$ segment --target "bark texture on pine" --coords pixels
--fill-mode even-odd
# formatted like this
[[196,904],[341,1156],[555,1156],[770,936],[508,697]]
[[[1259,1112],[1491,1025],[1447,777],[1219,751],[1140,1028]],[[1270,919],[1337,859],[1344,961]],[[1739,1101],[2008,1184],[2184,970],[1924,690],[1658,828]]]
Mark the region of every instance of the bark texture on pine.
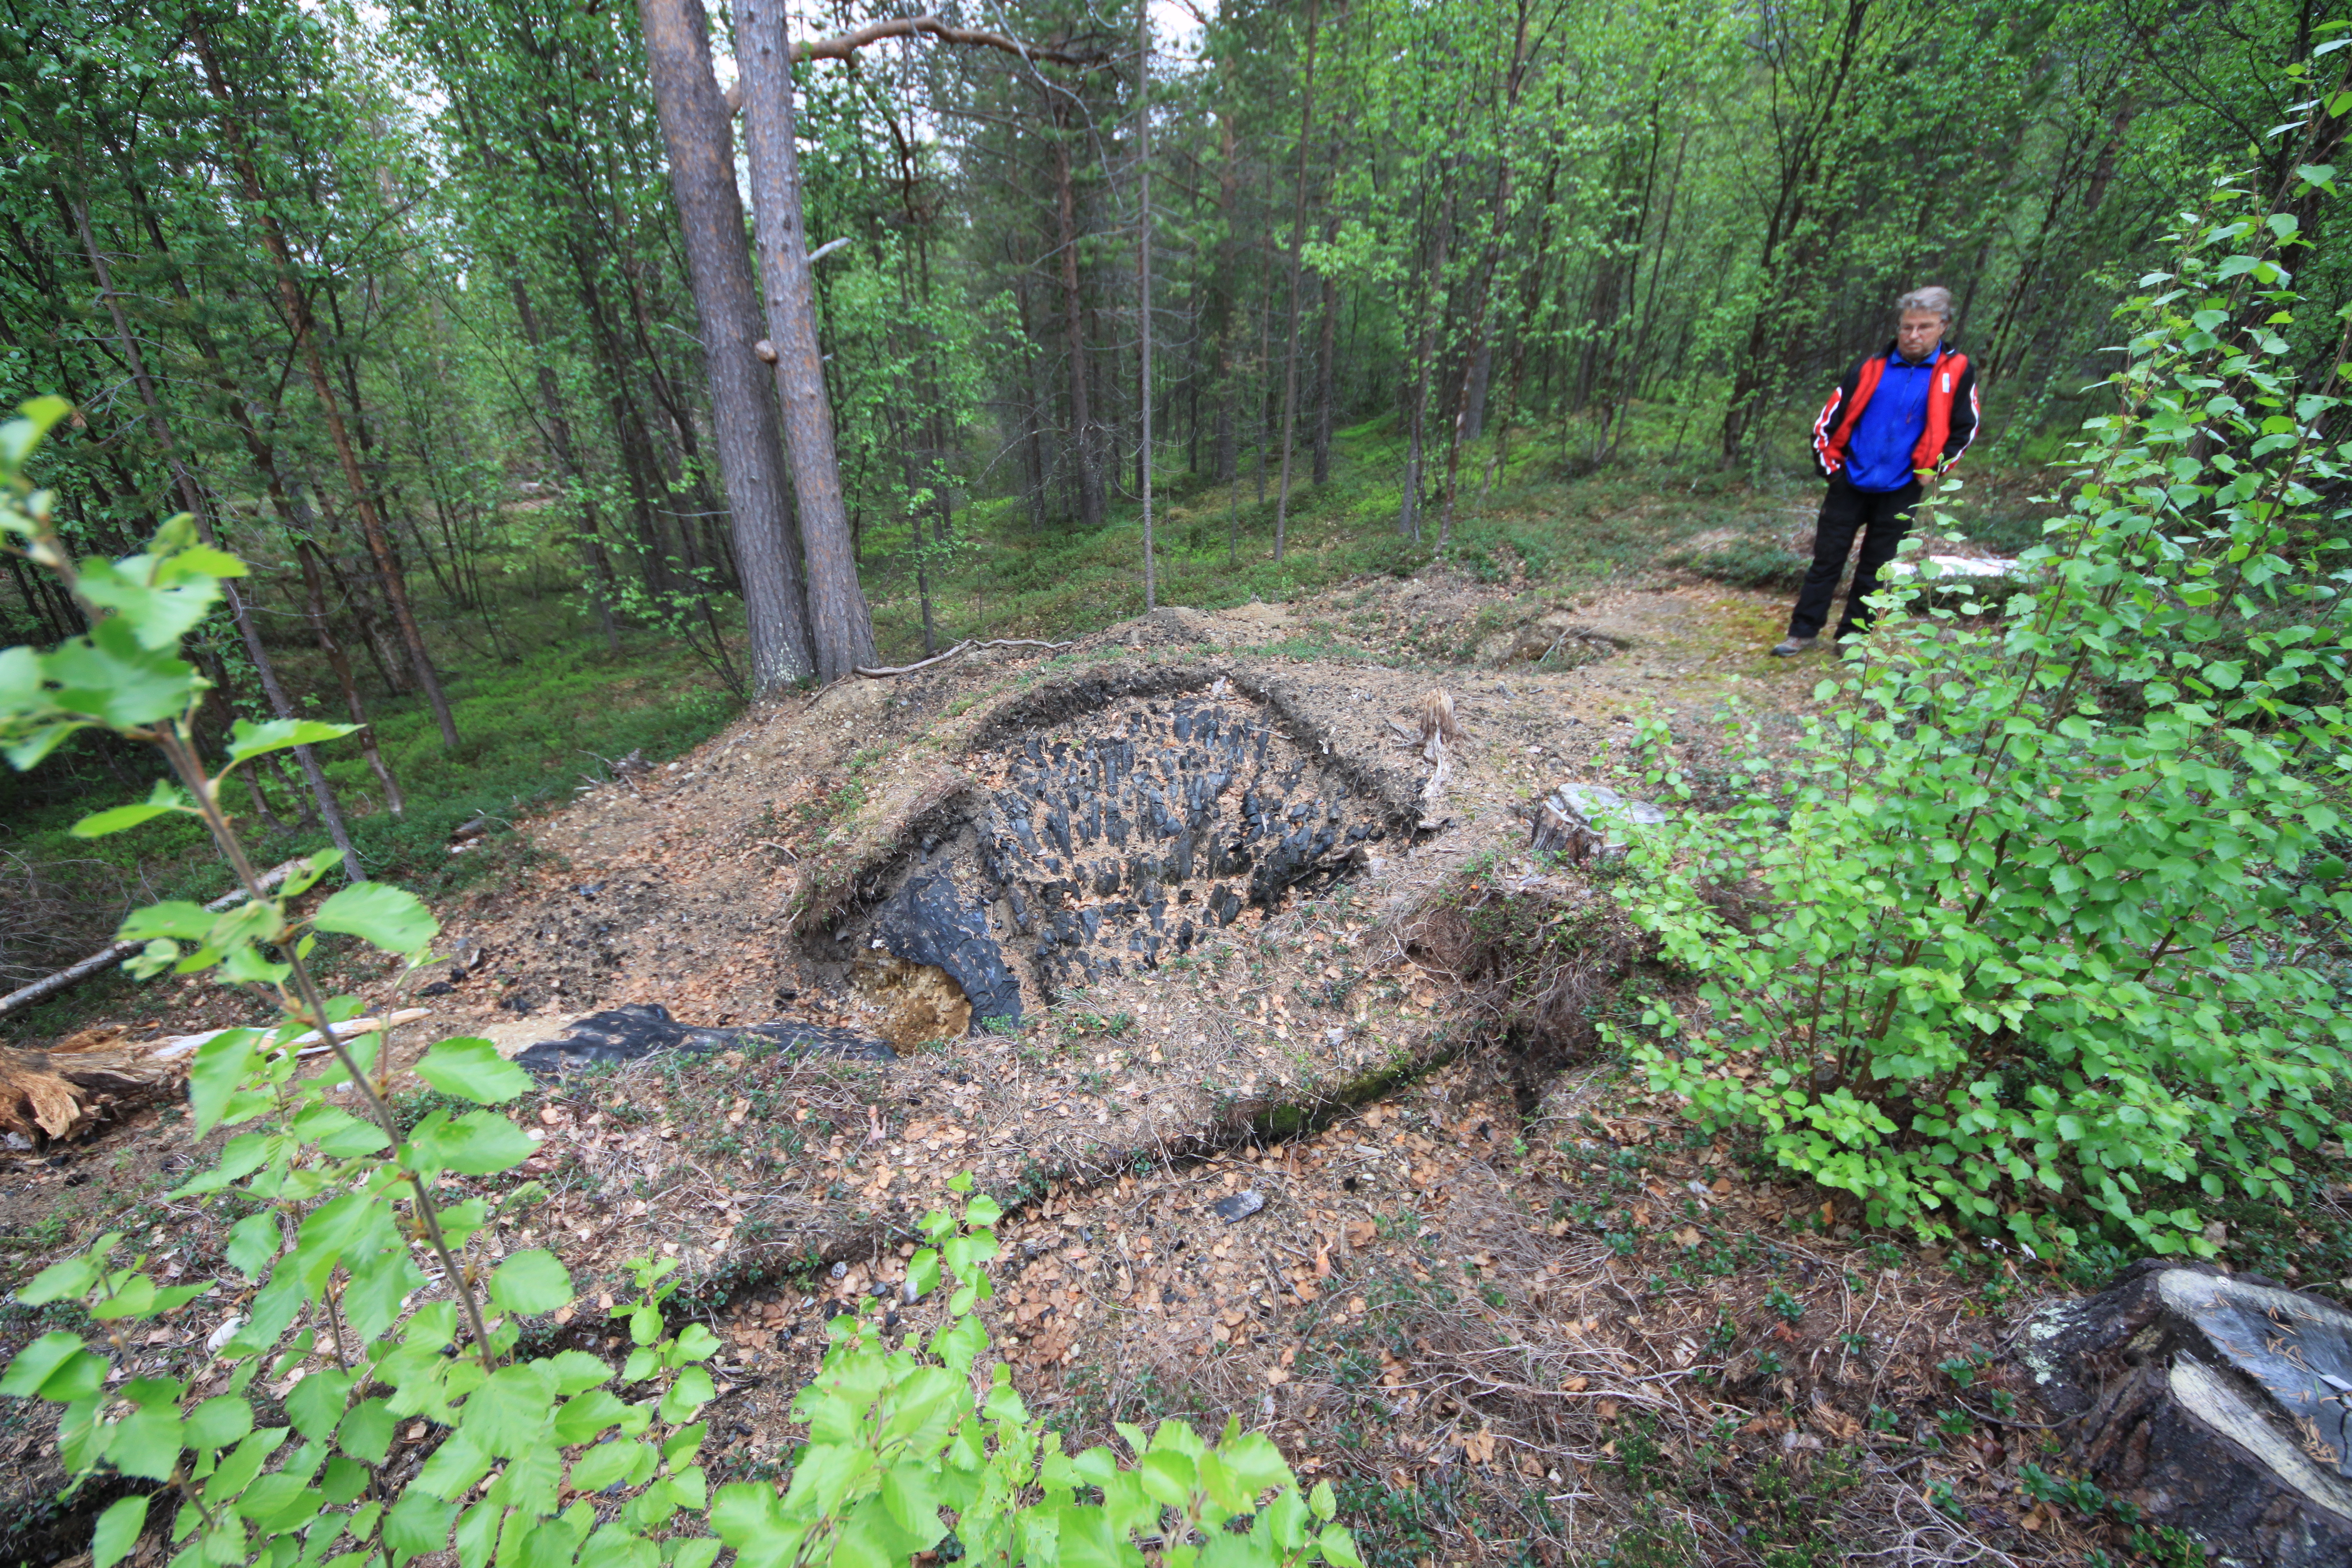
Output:
[[1067,446],[1075,468],[1081,525],[1091,531],[1100,527],[1106,519],[1106,502],[1092,412],[1078,256],[1078,242],[1073,171],[1057,100],[1053,153],[1059,263],[1057,276],[1061,286],[1072,426]]
[[805,560],[808,607],[819,679],[828,682],[848,676],[857,665],[876,663],[871,616],[860,585],[846,517],[817,330],[795,147],[792,58],[782,0],[735,0],[748,157],[777,390],[797,499]]
[[711,392],[713,440],[731,515],[734,552],[747,613],[753,688],[763,694],[804,679],[814,671],[799,551],[776,418],[758,353],[761,320],[744,237],[744,216],[734,175],[731,119],[712,71],[707,18],[701,0],[637,0]]
[[1274,556],[1277,563],[1284,557],[1293,464],[1297,402],[1303,250],[1307,219],[1307,184],[1313,119],[1315,69],[1319,15],[1318,0],[1309,0],[1299,132],[1299,148],[1288,270],[1288,304],[1282,418],[1280,476],[1277,498]]

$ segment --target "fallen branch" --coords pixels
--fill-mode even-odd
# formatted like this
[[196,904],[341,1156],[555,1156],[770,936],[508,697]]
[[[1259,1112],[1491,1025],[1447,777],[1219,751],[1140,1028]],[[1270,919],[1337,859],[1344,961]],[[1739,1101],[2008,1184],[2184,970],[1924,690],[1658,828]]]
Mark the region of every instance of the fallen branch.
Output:
[[[330,1026],[333,1036],[341,1040],[397,1026],[430,1016],[428,1007],[404,1008],[383,1016],[365,1016]],[[166,1038],[147,1048],[147,1055],[153,1059],[168,1060],[193,1054],[198,1047],[232,1030],[220,1029]],[[314,1028],[284,1043],[299,1056],[313,1056],[329,1048],[320,1032]]]
[[[120,942],[46,978],[32,983],[0,997],[0,1018],[54,994],[132,955],[144,946],[143,942]],[[259,886],[265,893],[283,881],[289,873],[304,862],[298,859],[281,864],[261,876]],[[226,910],[246,898],[246,890],[240,887],[204,906],[214,913]]]
[[968,639],[936,656],[903,667],[853,667],[855,675],[870,678],[894,677],[915,672],[939,665],[970,651],[997,647],[1035,647],[1059,651],[1073,647],[1074,643],[1014,638],[982,641]]

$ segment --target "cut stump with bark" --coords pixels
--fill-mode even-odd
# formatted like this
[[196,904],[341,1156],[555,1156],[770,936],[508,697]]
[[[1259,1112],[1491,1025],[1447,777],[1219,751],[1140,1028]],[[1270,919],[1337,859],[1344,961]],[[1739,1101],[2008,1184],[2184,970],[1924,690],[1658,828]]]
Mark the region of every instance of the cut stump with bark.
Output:
[[184,1062],[156,1059],[151,1045],[133,1045],[120,1026],[101,1026],[78,1032],[45,1052],[0,1047],[0,1132],[29,1140],[64,1140],[80,1135],[110,1113],[175,1093],[186,1069]]
[[2070,1458],[2100,1486],[2140,1507],[2155,1522],[2184,1531],[2225,1562],[2249,1568],[2312,1568],[2352,1563],[2352,1312],[2331,1300],[2215,1268],[2152,1259],[2135,1266],[2115,1288],[2094,1299],[2046,1306],[2025,1322],[2012,1350],[2070,1441]]

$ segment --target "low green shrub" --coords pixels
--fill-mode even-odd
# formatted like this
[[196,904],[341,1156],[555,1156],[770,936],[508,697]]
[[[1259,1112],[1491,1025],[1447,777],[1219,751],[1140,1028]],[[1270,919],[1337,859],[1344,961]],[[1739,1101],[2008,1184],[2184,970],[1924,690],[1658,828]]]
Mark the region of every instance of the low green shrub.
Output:
[[[2222,180],[2179,234],[2179,260],[2118,311],[2128,347],[2111,412],[2093,420],[2070,468],[2065,523],[2024,556],[2030,580],[1997,604],[1898,588],[1880,626],[1820,686],[1828,709],[1787,757],[1769,755],[1751,729],[1731,745],[1743,803],[1717,816],[1686,815],[1636,844],[1633,915],[1698,984],[1692,1003],[1653,1002],[1640,1032],[1611,1028],[1649,1078],[1708,1127],[1752,1127],[1779,1164],[1864,1199],[1868,1220],[1942,1238],[1961,1228],[2073,1247],[2084,1215],[2147,1250],[2209,1254],[2205,1211],[2227,1197],[2289,1205],[2299,1172],[2342,1159],[2352,890],[2344,853],[2352,623],[2347,616],[2345,376],[2352,310],[2308,310],[2284,263],[2312,264],[2294,216]],[[1662,724],[1646,737],[1657,787],[1688,795]],[[2333,190],[2330,170],[2305,169],[2301,190]]]
[[[190,517],[173,518],[141,556],[71,561],[22,465],[68,406],[45,398],[0,428],[0,543],[64,581],[91,628],[55,649],[0,651],[0,752],[27,769],[78,731],[98,728],[155,745],[171,769],[144,801],[85,816],[73,831],[94,837],[163,818],[199,821],[244,883],[248,901],[219,914],[181,900],[135,910],[118,934],[142,943],[134,974],[206,973],[278,998],[283,1023],[217,1035],[191,1059],[188,1100],[197,1136],[233,1128],[215,1162],[170,1195],[234,1211],[225,1258],[253,1293],[191,1374],[126,1376],[147,1322],[185,1312],[215,1282],[167,1283],[118,1232],[44,1270],[17,1293],[25,1306],[80,1310],[97,1337],[62,1327],[31,1341],[0,1373],[0,1394],[58,1405],[58,1455],[76,1490],[100,1479],[142,1485],[98,1516],[91,1568],[115,1568],[147,1533],[160,1500],[173,1568],[390,1568],[449,1550],[461,1568],[708,1568],[729,1548],[741,1568],[883,1568],[944,1547],[969,1563],[1162,1563],[1362,1567],[1328,1483],[1306,1495],[1272,1442],[1231,1422],[1213,1444],[1174,1419],[1074,1456],[1024,1407],[973,1310],[988,1294],[998,1205],[983,1195],[924,1218],[906,1282],[919,1297],[950,1289],[940,1327],[893,1344],[878,1301],[832,1319],[821,1371],[792,1407],[809,1432],[783,1486],[749,1481],[710,1489],[698,1461],[719,1339],[697,1322],[672,1332],[663,1311],[675,1259],[639,1260],[634,1298],[613,1310],[633,1345],[619,1371],[585,1351],[523,1354],[525,1323],[573,1307],[573,1282],[551,1251],[468,1249],[494,1219],[486,1199],[457,1197],[444,1177],[491,1177],[519,1166],[538,1146],[503,1110],[532,1080],[482,1038],[443,1041],[415,1066],[432,1094],[391,1101],[381,1035],[330,1041],[331,1066],[304,1077],[294,1041],[361,1010],[357,997],[323,995],[311,964],[320,935],[352,937],[418,970],[439,929],[415,895],[382,882],[352,882],[298,917],[291,903],[341,863],[331,848],[313,856],[268,896],[222,804],[233,771],[275,751],[339,739],[352,727],[292,720],[236,725],[216,769],[200,755],[191,721],[205,686],[179,647],[244,563],[199,542]],[[423,1424],[430,1452],[394,1454],[399,1427]]]

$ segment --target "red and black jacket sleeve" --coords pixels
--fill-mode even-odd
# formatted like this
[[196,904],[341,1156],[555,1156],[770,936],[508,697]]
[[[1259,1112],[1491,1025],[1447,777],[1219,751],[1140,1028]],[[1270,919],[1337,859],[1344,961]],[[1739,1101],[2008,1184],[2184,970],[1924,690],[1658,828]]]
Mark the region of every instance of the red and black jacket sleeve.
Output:
[[1812,442],[1818,469],[1824,478],[1832,478],[1845,467],[1850,435],[1878,383],[1885,363],[1884,353],[1866,356],[1854,363],[1832,390],[1813,425]]

